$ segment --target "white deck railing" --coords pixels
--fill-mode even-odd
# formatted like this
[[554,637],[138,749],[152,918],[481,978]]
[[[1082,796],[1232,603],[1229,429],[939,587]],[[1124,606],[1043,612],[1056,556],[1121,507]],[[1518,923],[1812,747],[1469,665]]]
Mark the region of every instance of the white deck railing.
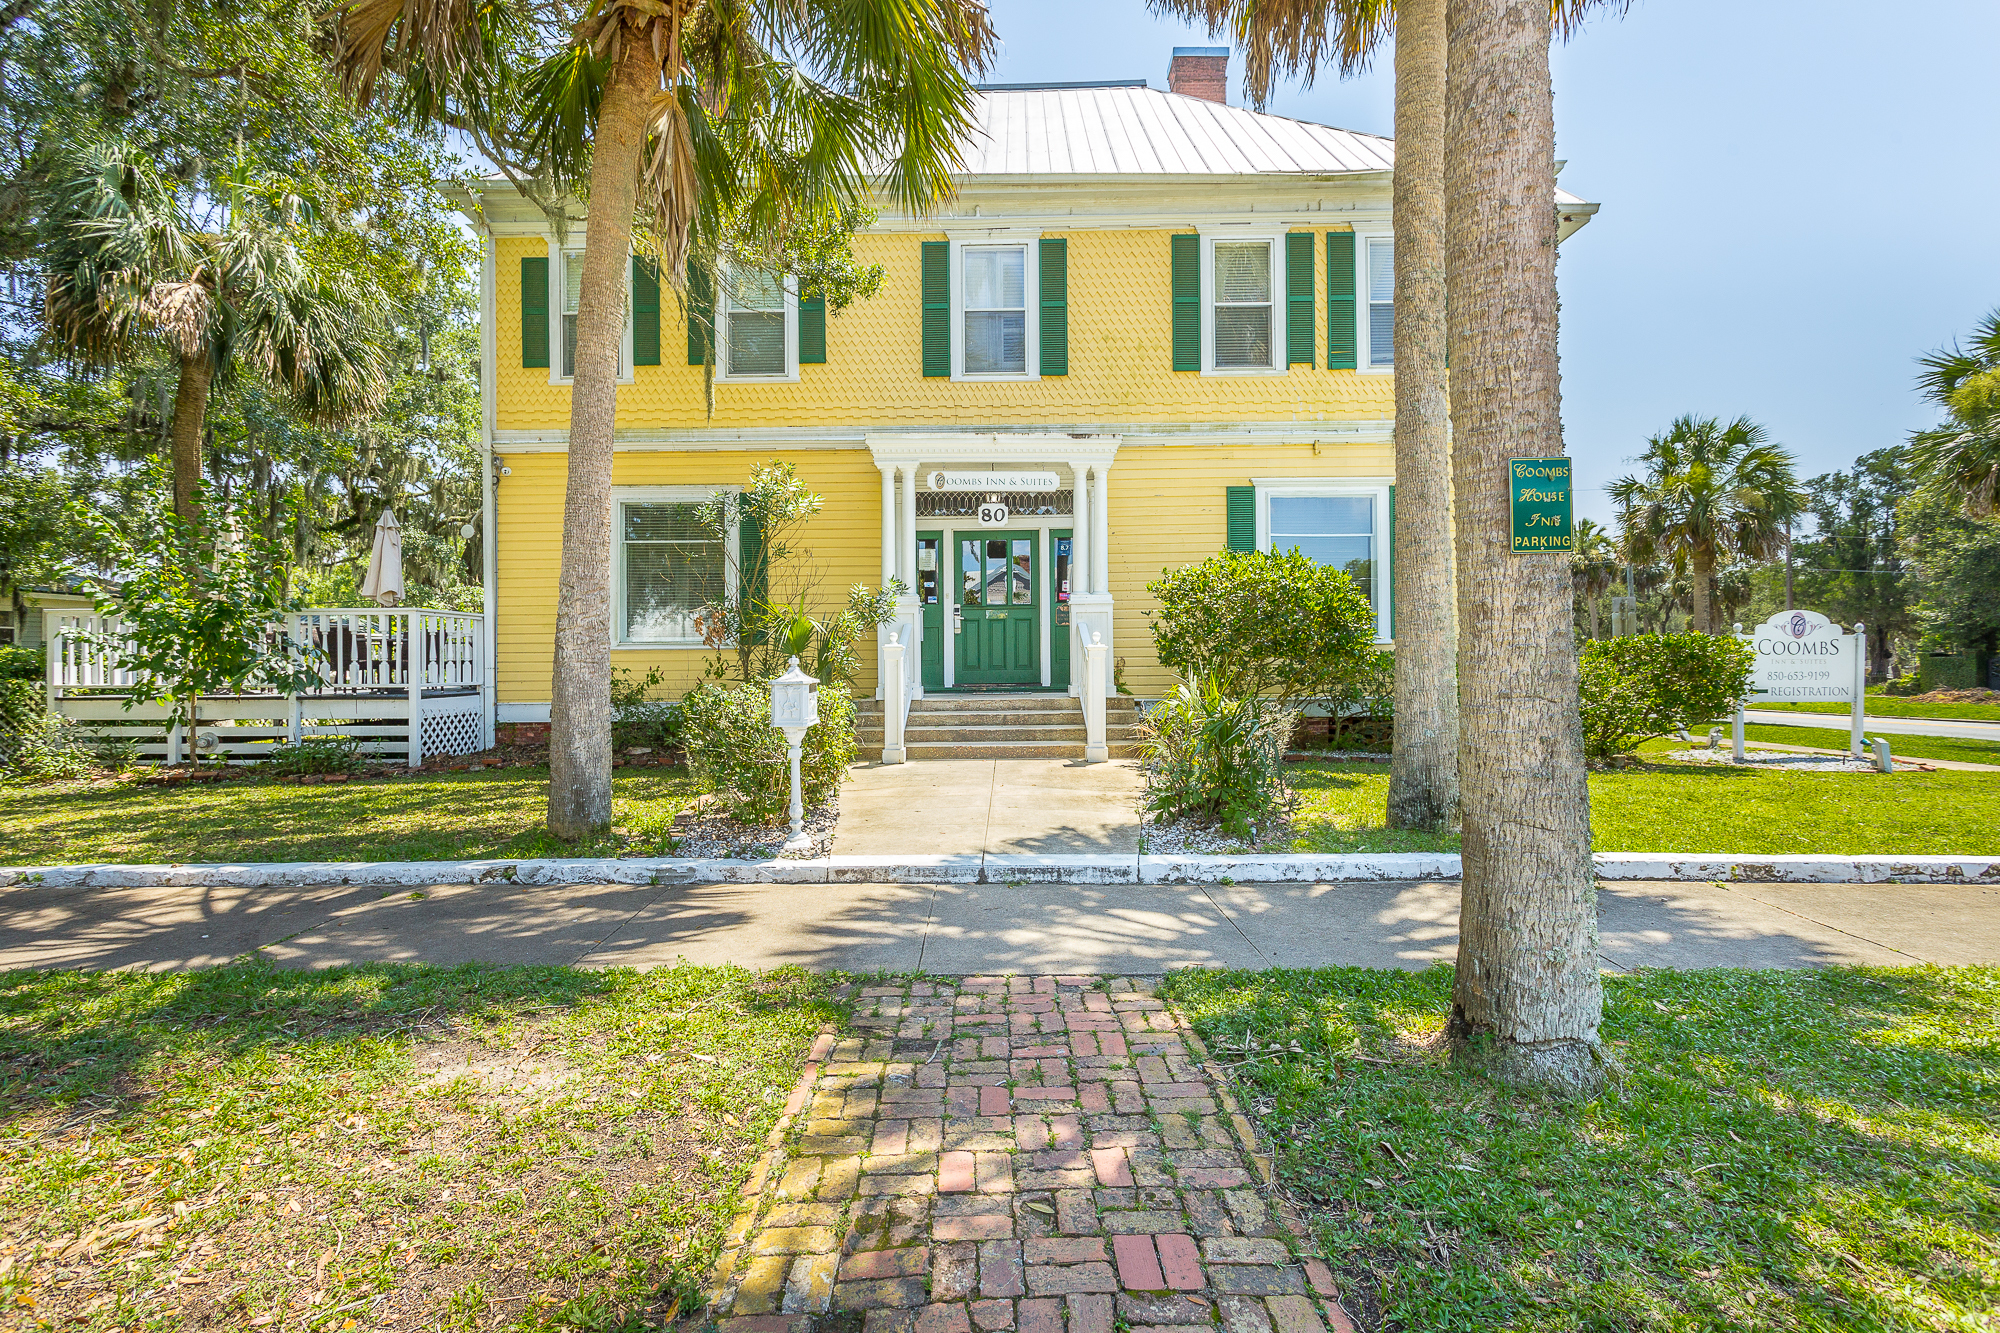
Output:
[[[312,693],[332,693],[423,690],[482,689],[486,683],[482,615],[426,608],[315,608],[288,614],[282,630],[304,649],[320,680]],[[119,650],[86,636],[117,640],[121,623],[115,618],[86,613],[59,616],[50,638],[48,683],[53,698],[77,691],[114,691],[132,686],[132,673],[122,668]]]

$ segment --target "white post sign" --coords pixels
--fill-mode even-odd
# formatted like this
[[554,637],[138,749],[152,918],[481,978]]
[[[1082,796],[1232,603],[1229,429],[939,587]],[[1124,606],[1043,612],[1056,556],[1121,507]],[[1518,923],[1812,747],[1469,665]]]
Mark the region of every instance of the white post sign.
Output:
[[1759,702],[1844,702],[1850,704],[1850,753],[1861,755],[1865,703],[1866,643],[1865,625],[1857,623],[1852,634],[1816,611],[1780,611],[1743,637],[1756,654],[1749,705]]

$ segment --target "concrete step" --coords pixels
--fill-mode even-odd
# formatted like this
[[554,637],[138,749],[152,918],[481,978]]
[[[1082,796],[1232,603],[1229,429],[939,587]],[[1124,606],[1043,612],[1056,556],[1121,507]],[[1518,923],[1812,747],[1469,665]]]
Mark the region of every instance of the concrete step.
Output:
[[911,759],[979,758],[1018,758],[1073,759],[1082,757],[1083,747],[1081,741],[1040,743],[1004,740],[907,742]]
[[1079,724],[1074,726],[996,727],[914,726],[907,729],[906,740],[914,742],[979,741],[1016,741],[1024,743],[1069,743],[1081,745],[1085,738],[1085,728]]
[[1033,712],[1038,711],[1062,711],[1079,707],[1077,699],[1063,693],[1011,694],[948,695],[932,694],[912,702],[912,710]]
[[1082,714],[1080,708],[1028,712],[929,710],[913,708],[907,718],[906,725],[999,726],[1023,726],[1046,725],[1074,722],[1081,724]]

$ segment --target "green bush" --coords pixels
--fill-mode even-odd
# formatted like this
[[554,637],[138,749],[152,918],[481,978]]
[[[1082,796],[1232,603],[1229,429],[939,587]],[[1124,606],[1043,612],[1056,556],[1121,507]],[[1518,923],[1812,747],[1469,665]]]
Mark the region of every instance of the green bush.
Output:
[[1215,684],[1223,697],[1233,699],[1257,697],[1285,702],[1339,698],[1372,664],[1376,617],[1372,606],[1343,571],[1316,562],[1297,551],[1271,553],[1228,550],[1178,570],[1166,571],[1147,587],[1161,605],[1150,619],[1160,662],[1185,676]]
[[1295,709],[1267,699],[1226,697],[1215,681],[1183,680],[1174,693],[1148,710],[1140,726],[1141,751],[1146,763],[1146,807],[1164,820],[1187,819],[1217,825],[1232,837],[1249,838],[1286,808],[1290,797],[1282,775],[1283,755],[1298,718]]
[[42,781],[84,777],[93,767],[90,747],[71,720],[45,711],[42,689],[33,681],[0,679],[0,768],[19,778]]
[[1927,654],[1919,659],[1920,692],[1951,689],[1968,689],[1983,686],[1985,682],[1978,656],[1970,651],[1953,655]]
[[261,771],[277,776],[350,773],[361,765],[361,737],[332,734],[302,736],[298,742],[282,744],[261,765]]
[[0,646],[0,680],[41,681],[46,677],[46,660],[43,650],[12,644]]
[[1630,636],[1584,643],[1580,663],[1580,704],[1584,746],[1589,760],[1601,763],[1633,749],[1646,739],[1709,724],[1732,711],[1749,690],[1754,660],[1753,649],[1733,636],[1692,633]]
[[[682,700],[682,739],[691,772],[705,789],[719,796],[736,819],[755,824],[772,823],[789,813],[789,768],[784,736],[771,725],[769,686],[703,682]],[[810,809],[833,799],[857,753],[854,701],[840,691],[820,691],[820,722],[807,732],[802,746],[801,781],[804,800]]]
[[612,671],[611,696],[613,712],[612,735],[614,748],[649,747],[659,753],[682,746],[682,706],[678,701],[648,697],[650,692],[663,684],[666,677],[660,667],[654,666],[642,677],[637,677],[620,667]]
[[1341,692],[1326,701],[1328,710],[1328,740],[1330,748],[1344,750],[1386,750],[1392,745],[1395,695],[1394,659],[1392,650],[1382,649],[1369,654]]

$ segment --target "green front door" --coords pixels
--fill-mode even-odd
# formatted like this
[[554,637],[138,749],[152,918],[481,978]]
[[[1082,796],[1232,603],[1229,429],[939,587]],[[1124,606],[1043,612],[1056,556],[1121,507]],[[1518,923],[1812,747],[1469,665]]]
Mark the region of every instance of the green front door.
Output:
[[917,549],[916,594],[921,610],[921,684],[925,691],[938,691],[944,689],[944,626],[949,607],[950,588],[947,579],[944,533],[931,531],[916,533]]
[[981,532],[955,532],[959,625],[956,636],[954,683],[964,685],[1039,685],[1041,678],[1039,631],[1041,575],[1037,533]]

